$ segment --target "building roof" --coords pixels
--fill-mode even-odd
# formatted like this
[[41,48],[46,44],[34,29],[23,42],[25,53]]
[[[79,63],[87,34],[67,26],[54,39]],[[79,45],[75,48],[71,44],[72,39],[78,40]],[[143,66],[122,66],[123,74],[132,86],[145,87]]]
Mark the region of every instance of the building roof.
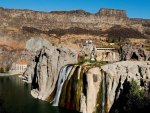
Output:
[[20,60],[22,61],[17,61],[16,64],[23,65],[29,64],[27,63],[30,61],[24,60]]

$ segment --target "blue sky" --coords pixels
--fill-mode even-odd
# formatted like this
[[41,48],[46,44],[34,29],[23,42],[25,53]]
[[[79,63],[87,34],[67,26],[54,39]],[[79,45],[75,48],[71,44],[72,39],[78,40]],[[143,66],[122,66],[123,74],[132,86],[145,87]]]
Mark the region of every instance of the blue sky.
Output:
[[107,8],[120,9],[127,10],[127,13],[128,17],[137,18],[145,18],[150,19],[150,0],[0,0],[0,7],[8,8],[25,9],[29,9],[41,11],[45,11],[49,12],[50,11],[71,10],[82,9],[92,13],[94,13],[98,12],[100,8]]

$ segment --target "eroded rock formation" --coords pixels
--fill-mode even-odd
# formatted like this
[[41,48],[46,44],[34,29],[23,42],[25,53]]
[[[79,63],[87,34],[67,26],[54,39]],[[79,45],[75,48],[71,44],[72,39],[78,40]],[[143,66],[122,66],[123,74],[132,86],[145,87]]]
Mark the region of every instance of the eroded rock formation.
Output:
[[[26,43],[32,38],[30,37],[40,37],[55,44],[61,43],[62,45],[67,46],[74,49],[79,50],[79,46],[77,46],[81,44],[81,39],[85,39],[92,38],[92,39],[95,43],[93,44],[98,45],[102,44],[102,42],[107,43],[106,41],[101,41],[101,39],[107,39],[118,40],[118,37],[124,40],[124,39],[129,38],[147,38],[149,35],[150,25],[150,21],[148,18],[147,20],[143,19],[132,19],[128,18],[125,11],[123,10],[108,9],[102,8],[99,12],[94,14],[83,11],[84,10],[64,11],[43,12],[28,10],[24,10],[10,9],[0,8],[0,43],[0,47],[5,46],[12,49],[14,52],[15,59],[12,61],[18,60],[18,57],[20,57],[17,52],[19,50],[20,53],[23,52],[26,47]],[[8,54],[4,53],[0,58],[0,59],[4,61],[3,63],[8,64],[10,64],[8,60],[5,60],[5,58],[8,58]],[[1,65],[3,65],[2,62]],[[9,50],[8,53],[10,52]]]
[[53,92],[56,85],[56,80],[57,82],[59,72],[62,66],[69,64],[72,64],[77,63],[77,57],[76,53],[71,50],[67,48],[57,47],[51,46],[51,48],[50,49],[46,48],[44,48],[38,51],[37,54],[33,60],[30,64],[28,69],[27,70],[24,74],[24,80],[28,82],[32,82],[32,89],[31,94],[36,98],[43,99],[41,100],[46,100]]
[[[150,62],[140,62],[134,61],[136,62],[130,61],[124,61],[122,62],[121,62],[105,65],[100,68],[98,67],[75,66],[74,73],[71,72],[70,77],[66,81],[63,87],[62,91],[59,105],[63,107],[65,107],[69,109],[74,109],[84,113],[92,113],[99,112],[104,113],[102,112],[108,113],[110,110],[113,104],[114,104],[125,89],[124,84],[129,81],[129,82],[133,79],[140,85],[144,88],[146,88],[150,87],[145,84],[147,84],[150,78]],[[142,81],[145,85],[141,85]]]
[[[64,62],[64,57],[53,64],[54,63],[53,59],[51,55],[51,51],[46,49],[42,49],[38,55],[32,63],[33,63],[30,69],[30,71],[28,70],[25,75],[29,75],[28,74],[29,71],[31,76],[32,73],[32,90],[31,92],[34,97],[41,99],[46,100],[52,103],[56,98],[57,97],[59,98],[57,105],[65,108],[70,109],[76,110],[85,113],[89,113],[102,112],[109,113],[109,112],[113,105],[118,99],[122,93],[125,89],[125,88],[124,84],[129,81],[130,82],[133,78],[141,87],[141,88],[146,90],[150,87],[148,85],[150,81],[150,62],[146,61],[125,61],[109,64],[107,64],[103,66],[98,67],[93,65],[75,65],[70,67],[70,65],[63,67],[61,67],[65,64],[68,64],[74,60],[74,58],[69,55],[70,61],[66,61],[66,63],[62,63],[63,60]],[[59,72],[60,68],[63,68],[60,70],[66,70],[67,68],[70,70],[69,74],[65,75],[64,76],[63,74],[64,78],[62,78],[62,71]],[[63,80],[63,85],[61,86],[61,81],[60,82],[60,86],[57,86],[59,85],[57,81],[59,78]],[[56,89],[60,87],[62,87],[61,88],[61,92],[57,91],[56,93]],[[57,57],[56,56],[60,55],[60,59],[62,54],[57,54],[59,55],[55,55],[56,61]],[[58,63],[60,63],[58,69],[56,68]],[[60,97],[56,96],[54,96],[60,92],[59,96]],[[54,51],[52,52],[54,53],[58,51],[58,50]],[[64,53],[64,51],[61,52]],[[68,73],[68,71],[65,72]]]
[[43,48],[44,47],[49,48],[49,50],[52,46],[52,45],[48,40],[37,37],[31,37],[26,43],[26,49],[30,51],[34,51],[35,52]]
[[[138,61],[122,61],[124,62],[113,63],[115,64],[110,64],[103,66],[102,65],[102,70],[104,73],[106,77],[106,85],[107,83],[106,90],[107,90],[106,99],[107,100],[106,102],[107,110],[109,111],[112,106],[117,100],[124,90],[126,90],[126,87],[124,86],[127,82],[132,80],[133,79],[142,87],[144,88],[145,87],[149,88],[148,84],[147,86],[146,84],[150,82],[150,62]],[[140,84],[142,83],[145,83],[145,85]]]
[[98,50],[100,51],[96,51],[96,59],[98,62],[103,61],[109,61],[113,62],[116,61],[120,61],[120,55],[118,51],[119,50]]
[[[33,28],[37,28],[43,30],[56,29],[60,28],[64,29],[70,27],[78,27],[83,28],[90,29],[90,26],[94,28],[96,28],[97,24],[100,25],[100,23],[117,24],[121,25],[124,24],[128,24],[126,23],[131,21],[127,18],[125,11],[119,10],[103,9],[98,12],[99,13],[93,14],[89,13],[82,10],[66,11],[60,11],[46,12],[42,12],[27,10],[22,10],[8,9],[0,8],[1,15],[0,17],[4,19],[1,19],[0,23],[5,26],[20,26],[18,27],[27,26],[32,26]],[[88,25],[89,27],[87,28],[86,26]],[[6,20],[8,21],[5,21]]]
[[129,44],[125,44],[122,48],[122,54],[121,52],[122,58],[122,60],[129,60],[144,61],[150,61],[150,52],[145,50],[144,47],[143,48],[140,44],[138,45],[134,45],[134,46]]

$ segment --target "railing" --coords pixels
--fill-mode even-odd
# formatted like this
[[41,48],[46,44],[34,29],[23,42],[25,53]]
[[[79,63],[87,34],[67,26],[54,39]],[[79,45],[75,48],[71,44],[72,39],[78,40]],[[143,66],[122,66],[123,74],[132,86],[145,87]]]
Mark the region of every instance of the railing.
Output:
[[96,50],[115,50],[115,48],[96,48]]

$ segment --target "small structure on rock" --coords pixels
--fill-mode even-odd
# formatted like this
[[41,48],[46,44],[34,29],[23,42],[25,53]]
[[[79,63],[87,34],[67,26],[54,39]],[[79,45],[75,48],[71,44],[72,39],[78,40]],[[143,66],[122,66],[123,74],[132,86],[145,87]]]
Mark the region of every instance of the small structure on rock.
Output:
[[93,48],[94,44],[93,46],[93,41],[90,39],[85,40],[85,43],[82,44],[81,47],[82,51],[83,51],[88,54],[90,54],[92,52]]
[[94,58],[95,50],[93,46],[93,49],[91,53],[91,59],[90,59],[93,63],[95,60],[95,56]]
[[[82,53],[86,54],[84,55],[86,60],[96,61],[100,62],[101,61],[111,61],[111,62],[115,61],[119,61],[120,59],[120,55],[117,49],[116,48],[108,47],[110,48],[106,47],[107,48],[101,47],[96,47],[96,45],[94,45],[92,40],[89,39],[85,41],[85,45],[84,43],[82,47],[81,46],[82,52]],[[113,43],[111,46],[114,45]]]
[[12,66],[9,72],[13,74],[23,74],[27,68],[28,61],[24,60],[20,60],[22,61],[18,61],[12,64]]

